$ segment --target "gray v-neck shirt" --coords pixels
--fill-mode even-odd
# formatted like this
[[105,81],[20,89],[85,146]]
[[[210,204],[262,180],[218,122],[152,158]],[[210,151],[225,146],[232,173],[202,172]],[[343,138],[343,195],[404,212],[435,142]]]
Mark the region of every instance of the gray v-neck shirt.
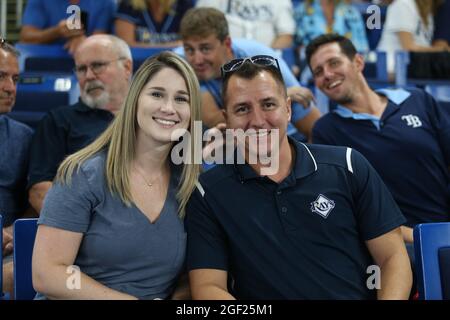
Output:
[[165,203],[158,219],[153,223],[134,205],[127,207],[117,195],[113,195],[108,189],[104,173],[106,152],[102,152],[83,163],[79,171],[74,174],[70,185],[54,184],[47,194],[38,223],[49,226],[74,232],[83,233],[83,239],[74,263],[84,273],[108,287],[143,299],[167,298],[171,294],[178,276],[184,266],[186,246],[186,236],[183,220],[178,217],[176,194],[179,177],[179,171],[172,166],[170,185]]

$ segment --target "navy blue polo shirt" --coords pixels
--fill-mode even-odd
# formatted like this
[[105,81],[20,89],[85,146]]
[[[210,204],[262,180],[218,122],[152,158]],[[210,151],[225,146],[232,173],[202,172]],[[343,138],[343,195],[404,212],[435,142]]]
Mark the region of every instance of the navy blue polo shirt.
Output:
[[303,144],[290,139],[296,155],[292,172],[279,184],[266,177],[261,177],[248,165],[219,165],[201,175],[199,183],[188,204],[186,219],[188,242],[187,265],[189,270],[205,268],[226,270],[234,281],[233,294],[239,299],[371,299],[376,297],[376,291],[367,289],[366,282],[369,276],[365,270],[374,263],[364,242],[378,237],[401,225],[405,220],[389,192],[375,171],[360,153],[346,148]]
[[408,221],[407,225],[411,227],[419,223],[450,221],[450,177],[449,173],[450,159],[450,111],[440,107],[432,97],[420,89],[400,90],[379,90],[378,93],[385,95],[388,99],[387,106],[380,119],[372,115],[354,113],[350,110],[339,105],[333,113],[327,114],[317,121],[313,130],[313,143],[347,146],[360,151],[370,162],[380,175],[392,193],[394,198]]
[[39,182],[46,181],[52,181],[56,174],[58,167],[65,157],[78,151],[92,142],[105,130],[113,119],[114,115],[110,112],[105,110],[95,109],[89,107],[80,100],[75,105],[62,107],[51,110],[40,122],[32,140],[30,159],[28,188]]

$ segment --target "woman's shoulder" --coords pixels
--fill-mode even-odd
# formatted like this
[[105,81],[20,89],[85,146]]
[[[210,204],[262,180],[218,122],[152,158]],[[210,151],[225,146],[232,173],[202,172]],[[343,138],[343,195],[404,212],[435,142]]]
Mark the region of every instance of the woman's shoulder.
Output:
[[105,180],[105,170],[106,152],[102,151],[85,160],[75,171],[73,178],[77,181],[83,181],[88,182],[90,188],[97,190],[99,187],[101,190]]
[[103,169],[105,165],[106,157],[106,151],[100,151],[83,162],[80,167],[86,173],[90,172],[91,173],[97,172],[99,169]]

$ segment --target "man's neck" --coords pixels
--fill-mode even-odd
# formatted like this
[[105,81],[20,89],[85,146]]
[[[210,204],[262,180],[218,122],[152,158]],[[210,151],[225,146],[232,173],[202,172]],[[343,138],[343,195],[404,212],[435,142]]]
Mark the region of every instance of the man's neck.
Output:
[[108,111],[113,114],[116,115],[118,111],[120,111],[122,104],[124,100],[123,99],[111,98],[110,98],[108,103],[102,106],[98,106],[94,107],[89,106],[86,102],[81,99],[84,104],[94,109]]
[[383,113],[387,105],[388,99],[385,97],[376,93],[367,85],[366,85],[353,96],[351,101],[342,105],[347,108],[351,110],[355,113],[364,113],[380,117]]
[[[286,135],[280,146],[278,155],[273,153],[272,158],[273,159],[278,156],[278,160],[271,160],[270,166],[264,165],[260,163],[254,164],[248,164],[260,175],[265,175],[273,181],[279,183],[285,179],[290,173],[292,169],[294,161],[295,156],[295,152],[293,148],[290,144]],[[269,172],[269,174],[265,174],[265,172]]]

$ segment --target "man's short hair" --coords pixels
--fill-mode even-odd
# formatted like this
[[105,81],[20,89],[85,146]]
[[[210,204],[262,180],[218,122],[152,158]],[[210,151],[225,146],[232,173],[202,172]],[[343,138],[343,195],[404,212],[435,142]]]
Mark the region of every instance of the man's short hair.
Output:
[[213,33],[220,41],[224,41],[229,34],[228,24],[225,16],[222,12],[216,9],[207,7],[200,7],[198,8],[192,8],[187,11],[183,17],[180,24],[180,35],[183,40],[194,37],[207,37]]
[[222,100],[224,104],[224,109],[226,109],[226,96],[228,85],[230,78],[234,76],[245,79],[250,80],[256,77],[260,73],[264,71],[270,74],[274,79],[277,83],[284,94],[287,97],[286,89],[284,81],[281,73],[276,66],[266,66],[252,63],[247,60],[239,68],[224,75],[223,78],[221,92],[222,96]]
[[122,39],[116,36],[112,35],[106,35],[110,40],[112,44],[114,50],[115,50],[118,57],[124,57],[129,60],[131,61],[133,60],[131,50],[128,44]]
[[12,54],[13,55],[17,58],[20,56],[20,52],[5,40],[6,39],[0,38],[0,49],[1,49],[7,52]]
[[336,34],[325,34],[320,36],[319,36],[314,39],[307,45],[306,50],[306,57],[308,65],[310,66],[310,61],[313,54],[323,45],[336,42],[340,46],[341,52],[345,54],[350,60],[354,60],[353,59],[357,53],[357,51],[351,40],[343,36]]

